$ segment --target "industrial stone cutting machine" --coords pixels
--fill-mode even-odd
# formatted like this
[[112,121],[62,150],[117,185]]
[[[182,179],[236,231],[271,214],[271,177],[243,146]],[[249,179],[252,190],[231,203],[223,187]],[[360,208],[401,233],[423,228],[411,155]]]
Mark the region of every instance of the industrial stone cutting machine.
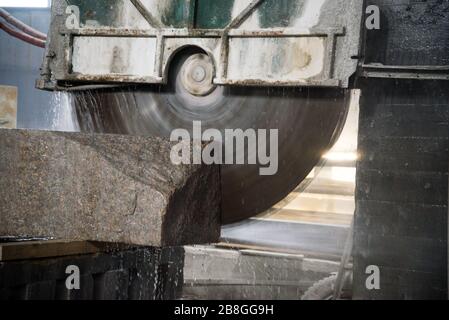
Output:
[[[43,268],[88,262],[89,273],[84,275],[82,296],[101,298],[124,293],[132,298],[180,297],[177,286],[200,284],[199,293],[207,280],[207,296],[219,294],[207,269],[233,271],[249,276],[253,294],[265,293],[255,270],[222,262],[224,268],[210,268],[204,257],[217,261],[217,249],[187,248],[159,249],[166,246],[216,242],[220,233],[220,200],[223,224],[236,222],[263,212],[296,188],[336,140],[347,115],[351,88],[361,89],[355,218],[337,275],[318,281],[302,298],[324,299],[341,298],[346,280],[353,278],[353,299],[447,299],[447,197],[449,41],[448,1],[278,0],[53,0],[49,37],[25,25],[0,8],[0,29],[24,41],[47,49],[37,87],[44,90],[70,91],[81,131],[92,133],[116,133],[121,135],[50,133],[2,130],[2,163],[9,175],[2,179],[5,223],[0,224],[1,234],[60,234],[62,239],[74,233],[83,240],[141,244],[153,247],[116,255],[42,260],[54,243],[46,241],[40,249],[30,244],[36,262],[2,263],[0,297],[56,297],[74,298],[61,284],[62,270],[43,283]],[[167,160],[168,138],[135,136],[169,136],[176,129],[191,130],[195,121],[207,130],[279,129],[279,169],[276,175],[261,175],[259,169],[265,163],[227,164],[221,168],[221,189],[218,166],[178,166]],[[302,257],[289,257],[291,268],[283,257],[279,270],[292,269],[296,277],[292,284],[282,277],[282,286],[293,287],[305,277],[296,266],[306,267]],[[98,252],[97,244],[71,242],[67,248],[49,251],[66,254]],[[367,278],[372,267],[381,271],[381,289],[367,287]],[[259,270],[268,271],[270,285],[277,285],[275,274],[284,277],[286,273],[273,270],[274,260]],[[16,260],[24,255],[7,244],[0,260]],[[74,208],[82,197],[95,204],[82,209],[85,222]],[[226,255],[226,260],[253,266],[248,260]],[[146,171],[152,183],[141,179],[147,163],[159,163]],[[266,262],[268,258],[247,250],[241,253]],[[192,183],[174,179],[184,169]],[[382,19],[369,28],[370,12]],[[160,283],[171,282],[175,285],[154,286],[153,269]],[[220,272],[218,286],[229,293]],[[232,288],[242,279],[232,272]],[[166,201],[155,201],[163,188]],[[277,299],[283,290],[270,288]],[[33,267],[32,277],[22,271]],[[144,187],[137,194],[136,181]],[[123,187],[124,177],[129,182],[130,188]],[[248,299],[248,290],[238,290]],[[267,254],[276,261],[281,255]],[[123,260],[130,262],[123,271]],[[202,174],[210,170],[207,181]]]
[[82,131],[93,132],[168,136],[176,128],[192,129],[192,121],[200,121],[205,129],[279,129],[279,170],[274,176],[260,176],[258,165],[224,165],[222,175],[223,223],[231,223],[259,214],[281,200],[301,183],[337,138],[346,117],[354,74],[358,67],[363,10],[363,1],[357,0],[105,0],[96,1],[75,0],[54,0],[52,4],[52,19],[41,76],[36,85],[41,89],[73,91],[78,118]]

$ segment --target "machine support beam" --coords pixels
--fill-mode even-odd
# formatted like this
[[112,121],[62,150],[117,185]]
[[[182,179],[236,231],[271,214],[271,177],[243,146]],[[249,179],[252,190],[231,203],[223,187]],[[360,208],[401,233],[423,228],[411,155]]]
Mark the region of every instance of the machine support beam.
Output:
[[162,22],[152,15],[150,11],[147,10],[147,9],[140,0],[131,0],[131,2],[141,14],[150,25],[151,26],[157,29],[162,29],[164,26]]
[[392,65],[370,64],[364,64],[361,68],[361,75],[366,78],[381,78],[404,79],[431,80],[449,80],[449,66],[396,66]]
[[232,20],[229,24],[223,31],[221,38],[221,52],[220,57],[221,73],[219,76],[220,79],[224,79],[227,78],[228,69],[229,51],[229,32],[233,29],[237,28],[248,19],[248,18],[257,8],[264,0],[253,0],[237,17]]

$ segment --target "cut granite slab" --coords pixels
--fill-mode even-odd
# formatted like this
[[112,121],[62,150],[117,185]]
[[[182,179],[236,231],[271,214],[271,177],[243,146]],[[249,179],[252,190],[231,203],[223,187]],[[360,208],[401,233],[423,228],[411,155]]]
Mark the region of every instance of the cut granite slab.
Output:
[[170,160],[170,151],[174,143],[164,138],[32,131],[0,129],[0,236],[40,236],[61,239],[111,242],[158,247],[213,243],[218,241],[220,233],[220,212],[221,202],[219,166],[199,165],[174,165]]
[[17,124],[17,88],[9,86],[0,86],[0,128],[7,128],[12,129],[16,128]]

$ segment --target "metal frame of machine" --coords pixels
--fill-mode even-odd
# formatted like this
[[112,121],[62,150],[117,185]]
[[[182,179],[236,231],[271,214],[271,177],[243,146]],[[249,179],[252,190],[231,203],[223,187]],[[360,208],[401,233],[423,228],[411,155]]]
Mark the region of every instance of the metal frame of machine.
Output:
[[[265,0],[253,0],[223,29],[198,29],[193,27],[183,28],[166,27],[140,0],[131,0],[132,4],[151,28],[146,30],[140,29],[104,27],[88,27],[68,29],[65,25],[67,10],[67,3],[62,0],[53,1],[53,22],[50,34],[51,35],[43,68],[42,77],[36,86],[42,89],[55,89],[55,83],[71,86],[76,82],[105,83],[133,83],[166,84],[171,60],[182,49],[189,46],[200,48],[210,56],[215,65],[215,76],[213,82],[220,85],[291,86],[349,87],[349,79],[356,71],[358,62],[356,58],[360,47],[361,15],[363,1],[351,0],[345,17],[349,25],[326,22],[324,28],[320,16],[320,23],[310,28],[289,27],[285,28],[267,28],[253,29],[241,28],[242,24],[256,11]],[[101,38],[109,38],[108,42],[125,39],[151,39],[154,43],[154,66],[153,74],[135,75],[130,68],[121,72],[109,72],[90,74],[85,70],[92,70],[92,66],[77,69],[77,52],[80,57],[85,47],[95,48],[92,43]],[[242,44],[249,39],[272,42],[266,45],[267,53],[266,63],[274,72],[269,74],[260,72],[254,76],[231,71],[231,66],[238,64],[230,56],[230,51],[235,50],[234,57],[242,54]],[[286,43],[292,45],[287,51],[297,50],[298,46],[303,47],[306,53],[310,50],[319,54],[309,54],[304,66],[290,65],[286,67],[276,65],[279,55],[288,54],[283,51],[277,51],[276,46],[284,48]],[[188,1],[190,19],[193,21],[196,1]],[[312,73],[305,71],[313,63],[319,66],[319,70]],[[337,1],[323,1],[329,7],[343,5]],[[342,43],[338,43],[338,38],[343,38]],[[331,14],[328,7],[326,15]],[[240,70],[237,65],[233,70]],[[268,46],[275,48],[269,51]],[[321,49],[317,50],[317,44]]]

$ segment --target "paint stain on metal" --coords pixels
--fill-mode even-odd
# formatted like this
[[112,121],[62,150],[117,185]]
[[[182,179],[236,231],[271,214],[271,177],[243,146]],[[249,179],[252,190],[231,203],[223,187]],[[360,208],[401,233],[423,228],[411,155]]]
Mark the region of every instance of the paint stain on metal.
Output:
[[112,59],[111,66],[111,71],[112,73],[121,74],[125,72],[127,68],[124,62],[123,55],[123,49],[117,46],[116,45],[113,49]]
[[304,50],[296,43],[294,43],[292,49],[296,54],[293,55],[293,59],[294,58],[292,62],[294,69],[302,69],[306,67],[311,63],[312,59],[312,57],[310,53]]

